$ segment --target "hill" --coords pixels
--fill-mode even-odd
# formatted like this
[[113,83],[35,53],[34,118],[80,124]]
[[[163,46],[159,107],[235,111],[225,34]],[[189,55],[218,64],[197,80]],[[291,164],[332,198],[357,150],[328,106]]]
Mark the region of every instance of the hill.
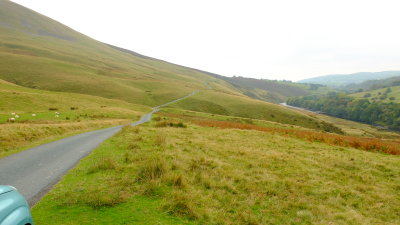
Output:
[[392,87],[376,89],[368,91],[354,93],[349,95],[360,99],[367,99],[371,102],[379,102],[392,103],[390,102],[396,103],[400,103],[400,86],[392,86]]
[[[202,111],[207,110],[220,113],[228,112],[233,115],[241,115],[244,107],[248,104],[253,106],[255,101],[245,95],[234,85],[207,72],[177,65],[138,54],[132,51],[102,43],[77,32],[49,18],[9,1],[0,1],[0,79],[22,86],[37,89],[53,91],[84,94],[120,100],[130,103],[148,106],[155,106],[181,97],[195,90],[202,90],[212,88],[214,96],[218,95],[218,101],[231,103],[224,106],[225,111],[217,109],[219,102],[213,105],[217,108],[210,107],[209,102],[213,102],[213,98],[199,103],[196,107],[204,103],[209,105],[202,106]],[[320,122],[314,119],[282,107],[261,102],[257,102],[249,115],[254,117],[275,120],[271,115],[279,109],[283,116],[290,115],[292,120],[291,124],[302,124],[308,127],[316,127]],[[292,94],[303,92],[297,88],[293,88]],[[192,109],[191,105],[182,103],[181,107]],[[304,118],[309,122],[304,122]]]
[[400,76],[394,76],[396,77],[385,78],[387,79],[375,80],[377,79],[365,81],[361,83],[355,84],[351,84],[344,87],[343,86],[343,90],[350,92],[354,92],[367,91],[373,90],[390,87],[396,86],[400,86]]
[[[51,19],[9,1],[0,1],[0,79],[27,87],[57,91],[81,93],[100,96],[108,98],[116,98],[130,102],[154,106],[177,98],[189,93],[194,89],[204,88],[204,82],[211,82],[215,79],[200,72],[171,64],[163,61],[137,55],[133,55],[116,49],[81,34]],[[216,84],[214,88],[220,87]]]
[[334,87],[341,87],[352,84],[357,84],[368,80],[379,79],[383,79],[396,76],[400,76],[400,71],[384,71],[382,72],[364,72],[349,74],[339,74],[322,76],[301,80],[297,82],[302,83],[309,83],[320,84],[329,86]]
[[249,97],[265,101],[278,103],[285,102],[288,97],[308,95],[308,89],[309,89],[307,85],[291,83],[292,82],[276,81],[263,79],[259,79],[240,77],[226,77],[213,74],[214,77],[218,78],[227,82],[231,84],[240,91],[240,92]]

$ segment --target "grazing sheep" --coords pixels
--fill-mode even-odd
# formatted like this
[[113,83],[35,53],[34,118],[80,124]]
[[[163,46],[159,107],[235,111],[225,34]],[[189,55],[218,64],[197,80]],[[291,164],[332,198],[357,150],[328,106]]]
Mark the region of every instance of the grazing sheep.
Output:
[[56,115],[59,115],[59,112],[55,112]]
[[15,115],[15,119],[19,118],[19,115]]
[[32,114],[32,117],[36,117],[36,114]]
[[17,114],[13,112],[13,113],[10,114],[13,116],[15,116]]
[[56,118],[60,117],[58,116],[60,115],[55,115]]
[[16,121],[15,118],[10,118],[9,117],[8,122],[14,123]]

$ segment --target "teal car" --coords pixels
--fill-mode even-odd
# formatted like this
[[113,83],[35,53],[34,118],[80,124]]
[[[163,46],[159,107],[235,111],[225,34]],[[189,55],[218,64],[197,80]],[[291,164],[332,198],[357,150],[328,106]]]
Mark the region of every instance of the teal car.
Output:
[[17,189],[11,186],[6,186],[0,185],[0,225],[33,225],[33,222],[29,206],[27,202],[23,196],[17,191]]

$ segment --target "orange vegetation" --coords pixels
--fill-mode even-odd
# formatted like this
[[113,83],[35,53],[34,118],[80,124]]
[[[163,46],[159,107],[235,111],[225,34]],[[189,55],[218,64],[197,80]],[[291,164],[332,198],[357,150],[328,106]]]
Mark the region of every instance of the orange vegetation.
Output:
[[400,155],[400,143],[395,141],[390,140],[386,140],[375,138],[369,138],[349,136],[340,135],[329,133],[321,132],[310,130],[306,130],[282,128],[265,127],[251,124],[245,124],[236,122],[222,121],[210,120],[202,118],[196,117],[190,117],[173,114],[164,114],[169,116],[189,119],[192,123],[202,126],[209,127],[215,127],[227,129],[237,129],[254,130],[267,132],[285,135],[303,139],[313,142],[322,142],[331,145],[347,147],[351,147],[368,151],[381,152],[394,155]]

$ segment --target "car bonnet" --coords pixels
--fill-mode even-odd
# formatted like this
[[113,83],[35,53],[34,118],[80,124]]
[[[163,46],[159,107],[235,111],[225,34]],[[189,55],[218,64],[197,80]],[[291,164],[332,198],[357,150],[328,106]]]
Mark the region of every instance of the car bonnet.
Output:
[[16,190],[13,188],[14,187],[4,185],[0,185],[0,195],[8,192]]

